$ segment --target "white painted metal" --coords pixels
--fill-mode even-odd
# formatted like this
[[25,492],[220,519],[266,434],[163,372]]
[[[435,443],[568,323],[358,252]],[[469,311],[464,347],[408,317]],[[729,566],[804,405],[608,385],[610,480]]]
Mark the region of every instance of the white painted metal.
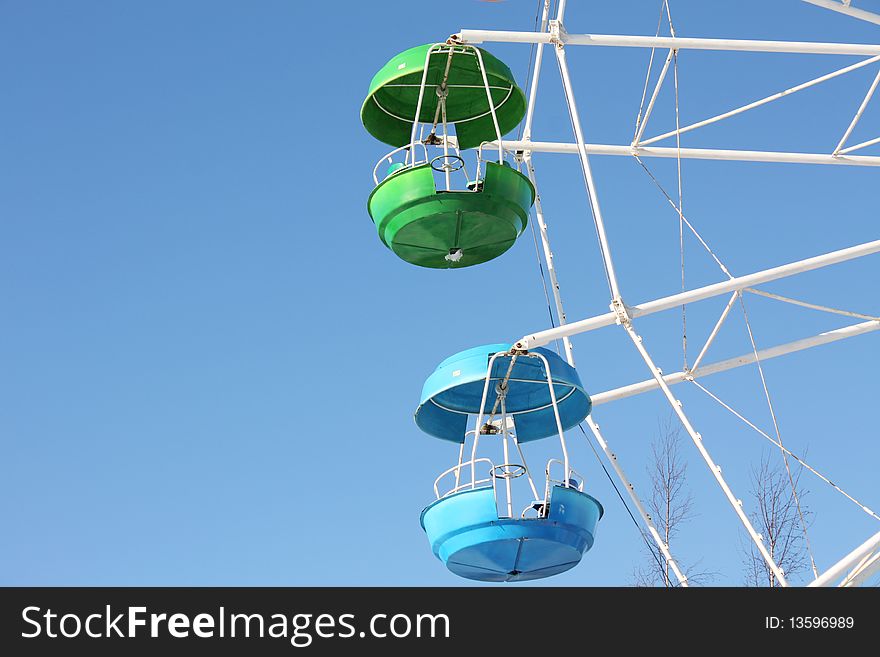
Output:
[[697,357],[689,367],[689,371],[697,369],[706,353],[713,342],[723,324],[730,312],[739,295],[738,291],[732,294],[730,299],[726,305],[724,310],[718,320]]
[[868,105],[880,81],[880,72],[879,70],[856,113],[833,153],[835,155],[839,154],[853,130],[856,126]]
[[674,55],[674,50],[670,50],[659,75],[644,115],[640,118],[640,122],[635,136],[632,142],[632,146],[638,146],[645,130],[650,116],[668,70]]
[[[582,170],[589,199],[592,206],[601,252],[609,282],[612,299],[619,299],[620,295],[603,221],[599,206],[580,121],[567,64],[564,48],[557,44],[556,53],[573,129],[578,143]],[[616,458],[599,432],[598,427],[590,417],[588,422],[603,451],[634,502],[653,539],[682,586],[688,587],[687,580],[670,553],[669,546],[663,541],[637,495],[634,488],[618,463]],[[552,257],[546,232],[542,232],[546,258],[548,254]],[[554,284],[553,291],[558,309],[562,309],[558,286]],[[570,342],[566,342],[569,362],[573,367],[574,363]],[[559,312],[560,324],[564,326],[564,312]],[[531,163],[531,154],[527,153],[528,162]],[[563,32],[560,24],[558,31]],[[566,454],[566,469],[568,467]],[[562,339],[568,341],[567,336]]]
[[[682,587],[689,587],[687,577],[680,569],[672,555],[669,546],[662,538],[632,484],[620,464],[617,456],[611,449],[591,416],[587,418],[587,423],[602,451],[609,462],[637,510],[650,535]],[[527,155],[525,162],[530,179],[536,191],[535,209],[539,225],[545,265],[550,275],[553,296],[556,307],[558,320],[562,326],[567,322],[549,239],[549,233],[541,205],[534,167],[531,157]],[[566,336],[562,339],[567,362],[574,368],[575,364],[570,338]],[[537,500],[537,493],[533,490]]]
[[593,215],[603,261],[611,293],[612,298],[616,299],[620,298],[620,293],[608,242],[588,155],[584,146],[585,142],[567,64],[565,51],[562,46],[557,45],[556,53],[573,130],[576,140],[580,157],[581,167]]
[[[451,165],[449,159],[449,139],[447,122],[446,101],[445,94],[440,100],[438,107],[442,114],[443,136],[443,145],[444,161],[443,168],[445,177],[446,191],[451,191]],[[498,152],[503,153],[503,151]]]
[[[523,140],[530,140],[537,98],[538,82],[542,66],[543,58],[544,44],[537,44],[533,74],[530,87],[526,114],[524,123]],[[543,8],[540,29],[541,32],[546,31],[550,7],[550,0],[545,0]]]
[[482,394],[480,409],[475,426],[475,432],[474,443],[472,448],[471,469],[472,482],[475,480],[474,463],[476,456],[479,440],[481,430],[491,377],[490,376],[495,362],[500,354],[496,353],[489,358],[487,369],[487,373]]
[[378,172],[379,168],[382,164],[387,162],[389,164],[393,163],[393,156],[402,152],[406,152],[406,164],[410,166],[415,166],[420,162],[429,163],[427,147],[419,141],[418,144],[422,148],[424,156],[424,160],[418,161],[415,159],[416,155],[414,151],[411,151],[411,143],[395,149],[379,159],[373,170],[373,179],[375,184],[378,185],[380,181],[378,177]]
[[566,0],[558,0],[557,8],[557,12],[556,21],[563,21],[566,7]]
[[660,535],[651,517],[646,510],[630,481],[619,464],[617,456],[610,448],[601,433],[600,428],[591,415],[587,419],[587,423],[600,446],[621,481],[631,500],[648,529],[650,535],[660,550],[665,560],[669,565],[682,587],[689,587],[686,575],[682,572],[672,555],[669,546]]
[[[726,51],[806,54],[861,55],[871,56],[880,54],[880,44],[859,44],[815,42],[724,39],[650,36],[632,35],[579,34],[565,33],[563,39],[564,45],[659,48],[683,50],[688,49]],[[479,30],[462,29],[456,36],[459,43],[476,44],[488,42],[536,43],[551,43],[551,37],[548,33],[513,31]]]
[[848,574],[846,578],[841,582],[840,586],[845,587],[851,587],[860,586],[879,571],[880,573],[880,550],[872,555],[864,558],[860,564]]
[[[549,240],[549,234],[543,211],[542,203],[536,180],[536,176],[530,153],[526,153],[524,158],[527,174],[535,190],[535,200],[534,207],[540,233],[544,256],[544,261],[550,280],[559,324],[566,324],[566,316],[563,307],[558,279]],[[543,59],[544,44],[537,44],[533,75],[531,83],[523,133],[523,140],[530,140],[535,107],[537,99],[537,90]],[[566,359],[570,365],[574,366],[574,360],[570,339],[566,337],[563,341]],[[545,0],[542,13],[541,26],[541,32],[546,30],[550,6],[550,0]]]
[[[577,471],[572,468],[569,468],[563,479],[554,479],[552,476],[552,464],[557,463],[564,468],[564,462],[558,459],[553,458],[549,459],[545,468],[546,478],[545,497],[545,501],[549,504],[550,483],[562,485],[565,487],[574,488],[583,493],[584,481],[584,477]],[[573,484],[571,479],[575,479]]]
[[692,379],[691,381],[695,387],[765,439],[780,449],[784,454],[797,460],[799,464],[854,504],[862,511],[876,520],[880,520],[879,516],[871,509],[832,481],[826,476],[804,461],[804,459],[785,447],[782,443],[763,430],[696,380]]
[[[584,141],[563,45],[557,40],[556,52],[570,117],[577,141],[583,173],[595,220],[601,253],[608,277],[612,298],[612,307],[626,315],[625,307],[621,298],[614,271],[610,250],[596,196],[595,188],[587,154],[584,145]],[[669,401],[685,428],[691,436],[712,471],[713,475],[732,504],[738,516],[780,583],[785,587],[786,583],[784,575],[768,552],[743,511],[740,504],[735,498],[720,473],[720,469],[715,465],[683,411],[680,404],[672,395],[643,345],[640,337],[636,335],[627,315],[622,322],[624,328],[630,336],[645,361],[655,374]],[[556,33],[560,38],[565,32],[561,25],[556,25]],[[568,464],[566,455],[566,469]]]
[[[503,391],[499,393],[502,420],[501,425],[503,449],[505,472],[509,472],[510,457],[509,452],[509,443],[508,420],[506,409],[506,397]],[[512,482],[510,477],[505,477],[505,484],[507,499],[507,513],[508,517],[513,517],[512,502]],[[527,466],[523,465],[524,469]]]
[[[653,540],[682,587],[689,587],[687,577],[680,569],[672,555],[668,544],[663,540],[630,481],[626,475],[616,455],[610,448],[592,417],[588,417],[587,422],[597,442],[623,485]],[[524,160],[529,178],[535,190],[536,197],[534,206],[541,240],[545,266],[548,272],[558,320],[561,325],[565,325],[567,321],[549,237],[549,231],[544,214],[537,183],[534,165],[530,153],[526,153]],[[542,66],[544,44],[538,44],[523,134],[523,140],[530,141],[537,94],[538,82]],[[576,366],[570,338],[566,336],[562,340],[566,359],[569,365]],[[550,0],[545,0],[541,22],[541,31],[546,31]],[[536,500],[538,495],[530,475],[529,482]],[[520,444],[514,439],[521,457],[525,463]]]
[[869,555],[880,547],[880,532],[878,532],[810,583],[808,586],[813,587],[824,587],[833,585],[833,583],[845,575],[847,571],[867,555]]
[[850,2],[846,0],[839,2],[832,0],[803,0],[807,3],[822,7],[866,21],[880,25],[880,15],[864,10],[850,6]]
[[[594,155],[654,157],[692,159],[730,161],[770,162],[777,163],[837,165],[868,166],[880,166],[880,156],[858,156],[846,155],[842,152],[835,156],[828,153],[812,153],[744,150],[704,148],[686,148],[600,144],[584,143],[583,150],[575,143],[512,140],[504,140],[504,146],[506,150],[571,154],[580,154],[581,150],[588,155]],[[496,142],[488,142],[482,146],[488,149],[498,149]]]
[[877,137],[846,148],[841,150],[837,155],[845,154],[859,149],[879,143],[880,143],[880,137]]
[[655,365],[645,346],[641,337],[635,331],[630,321],[626,320],[622,325],[645,362],[670,405],[694,443],[740,521],[776,578],[782,586],[788,586],[783,572],[770,554],[742,507],[742,502],[735,496],[721,473],[721,468],[714,461],[703,443],[701,434],[697,432],[684,412],[682,403],[674,396],[663,378],[661,370]]
[[480,49],[474,48],[474,52],[478,62],[487,97],[490,112],[498,141],[499,159],[499,163],[503,163],[504,150],[501,133],[496,113],[494,101],[492,97],[490,87],[487,76]]
[[538,500],[538,493],[529,469],[521,446],[514,433],[512,437],[515,446],[519,454],[522,463],[526,470],[527,480],[533,494],[533,499]]
[[[525,161],[528,176],[536,192],[534,207],[543,249],[544,261],[549,277],[556,310],[556,314],[560,325],[565,325],[567,321],[561,297],[561,291],[550,245],[548,229],[544,215],[540,195],[538,191],[535,172],[531,156],[526,156]],[[567,362],[574,368],[575,365],[570,337],[564,336],[562,340]]]
[[414,155],[417,134],[419,125],[419,119],[423,102],[429,68],[430,59],[435,49],[442,44],[435,44],[428,48],[426,53],[423,72],[420,84],[415,113],[413,119],[413,123],[410,142],[411,151]]
[[[621,300],[588,157],[592,154],[743,161],[880,166],[879,156],[854,156],[847,153],[880,142],[879,138],[847,148],[843,147],[880,81],[879,73],[848,129],[833,154],[645,147],[650,143],[728,118],[855,69],[880,60],[880,44],[856,44],[690,38],[613,35],[567,34],[562,23],[566,0],[560,0],[558,16],[545,33],[550,2],[545,0],[541,32],[523,32],[464,30],[454,37],[461,43],[475,44],[490,40],[538,44],[535,75],[530,91],[524,139],[492,143],[483,146],[496,149],[520,151],[534,185],[531,152],[573,153],[579,156],[611,291],[613,311],[571,324],[565,322],[543,211],[537,206],[544,256],[550,275],[561,326],[524,337],[514,347],[529,350],[561,338],[565,342],[567,359],[573,363],[569,336],[617,323],[623,326],[651,372],[654,379],[593,396],[594,405],[651,389],[661,389],[706,462],[733,509],[779,582],[787,587],[785,575],[773,559],[715,464],[669,386],[674,383],[880,329],[880,321],[872,320],[706,366],[698,366],[742,289],[880,251],[880,240],[829,253],[629,307]],[[645,47],[679,49],[850,55],[871,56],[866,60],[725,113],[639,143],[670,62],[668,58],[632,145],[587,144],[584,139],[564,51],[567,44],[619,47]],[[705,344],[692,370],[663,377],[631,323],[630,319],[730,292],[735,293]],[[543,43],[554,43],[575,139],[573,144],[530,141]],[[851,569],[847,582],[880,567],[880,557],[874,555],[880,545],[880,532],[810,584],[825,585]],[[599,431],[591,417],[587,423],[626,487],[655,541],[684,587],[687,583]],[[565,460],[566,477],[571,472],[546,358],[545,365]],[[477,426],[478,435],[488,391],[488,376]],[[821,5],[836,3],[806,0]],[[474,454],[479,437],[475,435]]]
[[880,317],[852,311],[849,311],[803,301],[764,291],[753,288],[745,288],[744,291],[759,296],[775,300],[792,305],[837,315],[866,320],[878,320]]
[[[826,332],[810,337],[757,351],[758,358],[763,361],[852,337],[875,331],[880,330],[880,321],[867,321]],[[702,366],[687,372],[676,372],[663,376],[664,382],[668,385],[673,385],[690,379],[703,377],[747,365],[756,362],[754,351],[740,356]],[[654,378],[591,395],[594,406],[655,390],[660,387]]]
[[[495,467],[491,460],[487,458],[481,458],[470,462],[460,463],[444,471],[435,479],[434,486],[435,497],[438,499],[455,493],[468,488],[472,489],[477,487],[492,484],[494,488],[494,479],[491,475],[484,479],[477,480],[473,478],[471,482],[460,484],[460,468],[470,465],[472,474],[475,472],[475,463],[479,463],[484,462],[489,464],[490,474]],[[441,494],[439,489],[439,485],[442,479],[454,471],[455,475],[455,486],[451,489]]]
[[678,130],[673,130],[639,142],[643,147],[664,139],[708,125],[742,113],[795,93],[876,62],[880,60],[880,56],[875,56],[816,78],[774,94],[770,95],[748,104],[698,122],[682,127]]
[[[632,319],[727,293],[849,260],[880,252],[880,239],[746,275],[632,306],[627,306],[627,312]],[[617,322],[618,318],[614,311],[583,320],[531,334],[520,339],[516,344],[517,349],[528,349],[545,345],[564,336],[570,336],[611,325]]]
[[[455,488],[458,489],[460,482],[460,473],[463,461],[464,450],[465,446],[465,441],[467,436],[466,432],[465,437],[460,446],[458,458],[457,467],[455,474]],[[435,494],[436,492],[436,480],[435,482]]]
[[565,476],[567,480],[570,472],[570,461],[561,420],[550,368],[549,363],[544,355],[540,353],[530,354],[537,357],[544,364],[552,407],[559,437],[564,460]]

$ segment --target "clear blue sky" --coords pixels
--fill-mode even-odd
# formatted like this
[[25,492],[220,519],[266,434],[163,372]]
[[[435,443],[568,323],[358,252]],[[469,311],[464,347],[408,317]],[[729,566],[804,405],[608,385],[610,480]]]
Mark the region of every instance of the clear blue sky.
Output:
[[[454,448],[421,434],[411,421],[423,380],[441,359],[468,346],[511,340],[549,324],[530,232],[497,261],[462,271],[420,270],[398,260],[380,244],[365,209],[373,164],[387,149],[361,129],[358,112],[372,74],[393,54],[468,27],[530,30],[536,13],[534,0],[499,3],[161,1],[145,2],[0,1],[0,506],[0,584],[47,585],[461,585],[431,554],[417,519],[437,474],[451,464]],[[735,273],[743,273],[878,238],[876,169],[685,161],[684,210]],[[766,372],[786,444],[867,504],[880,507],[876,468],[880,453],[876,418],[878,337],[874,334],[767,363]],[[632,304],[679,290],[678,219],[635,161],[605,157],[592,160],[625,300]],[[831,152],[877,70],[870,66],[742,117],[685,136],[682,145]],[[687,52],[679,58],[681,121],[698,120],[843,66],[857,58]],[[606,311],[608,298],[576,159],[539,154],[536,164],[570,319]],[[678,2],[671,3],[678,35],[877,42],[880,28],[797,2]],[[571,48],[569,56],[588,141],[628,144],[641,93],[647,50]],[[565,585],[626,585],[642,557],[640,538],[582,436],[570,435],[574,462],[606,509],[594,548],[579,567],[546,583]],[[682,560],[719,573],[716,584],[740,584],[743,533],[692,445],[683,444],[698,513],[673,547]],[[749,467],[773,447],[690,387],[676,389],[738,496],[747,498]],[[597,409],[596,417],[639,489],[646,491],[649,444],[669,409],[657,392]],[[879,528],[873,520],[809,473],[803,474],[815,520],[809,533],[820,568],[827,567]],[[870,258],[767,286],[775,292],[877,315],[877,261]],[[575,339],[578,368],[589,390],[598,391],[646,378],[647,372],[620,330],[609,328]],[[566,23],[571,32],[654,34],[659,1],[572,2]],[[749,298],[758,346],[768,346],[851,323],[846,319]],[[755,370],[750,368],[705,379],[706,384],[766,429],[771,427]],[[546,58],[534,138],[571,140],[555,63]],[[681,366],[680,317],[673,311],[637,324],[665,371]],[[742,319],[736,315],[709,354],[713,361],[749,351]],[[689,316],[692,349],[710,330],[724,299],[696,305]],[[721,279],[710,260],[688,240],[688,287]],[[488,44],[525,81],[529,47]],[[673,127],[671,86],[661,96],[648,134]],[[880,99],[867,110],[851,142],[875,137],[880,127]],[[648,162],[665,186],[675,189],[674,160]]]

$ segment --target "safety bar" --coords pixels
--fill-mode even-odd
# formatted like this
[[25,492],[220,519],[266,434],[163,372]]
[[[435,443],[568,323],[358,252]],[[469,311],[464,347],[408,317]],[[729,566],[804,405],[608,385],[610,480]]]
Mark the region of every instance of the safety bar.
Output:
[[[494,462],[487,458],[479,458],[468,461],[459,463],[443,472],[435,479],[434,486],[435,495],[437,499],[456,493],[462,490],[480,487],[488,487],[490,484],[494,489],[496,477],[492,474],[495,468]],[[462,483],[460,475],[462,468],[476,466],[476,464],[482,462],[487,463],[489,467],[487,478],[470,480]],[[454,487],[441,495],[439,491],[439,484],[442,479],[451,473],[456,473],[456,483]]]
[[[411,151],[411,145],[407,144],[388,153],[378,160],[373,170],[373,177],[375,185],[379,185],[378,170],[383,163],[393,164],[393,156],[400,152],[407,151],[404,167],[393,173],[412,168],[418,164],[428,163],[428,152],[425,143],[417,142],[422,147],[424,155],[424,160],[414,161],[414,155]],[[413,156],[411,161],[411,155]]]

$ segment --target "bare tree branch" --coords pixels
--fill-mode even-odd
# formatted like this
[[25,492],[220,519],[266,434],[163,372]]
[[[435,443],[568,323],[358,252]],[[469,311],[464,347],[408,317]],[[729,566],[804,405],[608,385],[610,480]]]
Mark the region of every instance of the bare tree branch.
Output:
[[[797,499],[800,498],[804,520],[809,524],[812,514],[802,501],[808,493],[800,488],[800,477],[803,469],[799,468],[793,473],[791,482],[781,464],[771,464],[770,454],[765,454],[758,465],[752,468],[750,493],[756,504],[756,510],[750,515],[758,533],[762,535],[765,544],[772,558],[788,578],[806,569],[809,563]],[[779,581],[753,543],[749,543],[744,552],[745,577],[747,586],[779,587]]]
[[[684,523],[693,518],[693,498],[686,486],[687,464],[680,453],[681,427],[671,415],[664,421],[658,421],[658,434],[652,444],[652,459],[648,469],[651,485],[651,497],[646,501],[647,509],[665,543],[669,545]],[[653,542],[646,546],[650,560],[649,564],[636,567],[633,573],[633,581],[635,586],[655,586],[674,587],[679,585],[661,551]],[[689,584],[705,583],[714,578],[715,573],[707,571],[696,571],[694,567],[685,569],[679,562],[688,579]]]

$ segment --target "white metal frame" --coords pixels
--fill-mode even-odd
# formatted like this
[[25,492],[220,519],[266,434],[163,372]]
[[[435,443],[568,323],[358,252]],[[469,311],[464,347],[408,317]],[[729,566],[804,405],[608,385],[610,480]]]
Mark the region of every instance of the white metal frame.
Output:
[[[788,585],[784,573],[773,560],[720,471],[680,403],[669,390],[672,384],[877,330],[880,320],[874,319],[710,365],[701,362],[736,299],[753,286],[879,252],[880,240],[874,241],[750,274],[632,306],[625,304],[617,279],[589,159],[590,155],[605,155],[862,166],[880,166],[880,156],[849,154],[880,142],[880,137],[847,147],[846,142],[880,83],[879,70],[841,139],[830,153],[752,151],[709,148],[668,148],[650,144],[729,118],[844,74],[880,62],[880,44],[860,44],[588,34],[568,34],[563,24],[566,0],[559,0],[557,17],[549,20],[549,0],[545,0],[540,32],[462,30],[450,40],[462,44],[478,44],[488,41],[538,44],[534,76],[530,92],[523,139],[486,144],[488,148],[508,149],[519,153],[534,185],[535,172],[531,157],[534,152],[568,153],[578,155],[609,287],[612,311],[569,324],[565,316],[546,221],[538,194],[536,208],[545,264],[550,275],[559,326],[524,336],[515,343],[514,349],[524,351],[562,339],[568,363],[574,364],[570,336],[616,324],[625,330],[653,378],[593,396],[595,406],[658,387],[687,431],[735,513],[781,585]],[[707,119],[643,140],[650,114],[675,52],[684,49],[841,55],[860,55],[866,59]],[[585,140],[567,62],[566,46],[634,47],[668,49],[668,55],[631,144],[589,144]],[[633,319],[724,294],[733,294],[693,366],[684,371],[663,376],[633,325]],[[575,143],[533,142],[531,134],[544,43],[554,45]],[[810,586],[823,586],[843,578],[841,585],[857,585],[880,570],[880,532],[814,580]],[[592,417],[587,421],[596,439],[624,485],[649,531],[683,587],[688,582],[678,567]],[[868,21],[880,23],[880,17],[850,6],[849,1],[805,0]]]
[[804,2],[835,11],[849,16],[880,25],[880,15],[852,6],[851,0],[804,0]]
[[[500,406],[501,414],[501,429],[503,437],[505,454],[505,465],[509,465],[508,454],[509,450],[508,445],[509,434],[507,424],[507,416],[515,417],[517,412],[508,412],[505,405],[506,393],[515,362],[520,358],[537,358],[543,365],[550,398],[550,406],[553,412],[563,458],[565,478],[569,477],[571,471],[570,460],[558,406],[560,402],[557,398],[551,371],[547,358],[542,354],[537,352],[512,355],[509,367],[501,382],[496,385],[496,400],[491,412],[486,413],[489,390],[492,380],[492,373],[494,365],[498,358],[507,354],[502,351],[494,354],[489,358],[479,411],[476,417],[474,441],[472,451],[472,462],[476,457],[480,434],[485,417],[493,418]],[[521,449],[519,455],[524,459]],[[529,472],[524,462],[525,470]],[[508,500],[510,491],[508,485]],[[519,443],[515,441],[518,448]],[[573,394],[573,390],[569,394]]]
[[[727,280],[631,306],[625,306],[626,315],[633,319],[721,295],[813,270],[880,252],[880,239],[791,263],[741,276],[731,278]],[[620,317],[617,311],[612,311],[565,325],[531,334],[520,339],[515,345],[517,349],[527,349],[545,345],[563,337],[568,337],[618,323]]]
[[[490,85],[480,49],[472,46],[445,42],[432,44],[427,50],[420,84],[395,84],[389,86],[418,86],[419,90],[413,118],[398,116],[382,106],[374,96],[373,101],[382,111],[401,120],[412,121],[410,140],[406,145],[395,149],[380,158],[373,170],[373,180],[376,185],[380,185],[379,168],[384,163],[393,164],[395,154],[404,153],[405,157],[402,168],[390,174],[383,179],[423,164],[430,164],[432,169],[443,174],[445,181],[445,191],[452,191],[451,173],[461,170],[468,187],[473,183],[472,191],[479,191],[478,187],[483,155],[483,146],[477,151],[476,174],[474,180],[470,178],[466,163],[459,149],[456,137],[448,133],[448,124],[446,112],[446,97],[448,89],[465,87],[485,89],[489,110],[482,115],[464,120],[469,121],[487,115],[491,115],[496,137],[490,150],[498,150],[498,162],[502,164],[507,154],[495,111],[509,99],[513,91],[513,86],[509,87],[507,96],[496,105],[492,96],[492,90],[501,88]],[[453,56],[472,56],[476,58],[482,79],[482,85],[446,85]],[[429,86],[437,93],[439,100],[433,121],[431,137],[438,127],[442,127],[442,136],[436,141],[422,140],[425,122],[419,121],[426,91]],[[447,60],[444,76],[439,85],[428,85],[427,81],[431,57],[446,54]],[[429,159],[428,145],[442,150],[442,155]],[[449,158],[460,160],[461,166],[457,168],[450,164]],[[434,161],[443,158],[443,165],[438,168],[434,167]],[[417,160],[417,148],[422,148],[423,160]]]
[[[491,473],[495,466],[491,459],[483,457],[466,462],[460,462],[444,471],[435,479],[434,486],[435,495],[438,500],[461,491],[471,489],[492,486],[494,489],[495,479]],[[486,463],[490,466],[489,469],[490,474],[484,479],[479,479],[464,483],[461,483],[461,470],[466,467],[475,467],[476,463]],[[455,485],[441,494],[439,486],[441,481],[450,474],[455,474]]]
[[[434,493],[437,500],[459,492],[492,486],[497,507],[499,500],[497,479],[504,480],[503,510],[499,510],[499,518],[514,518],[513,506],[512,480],[525,475],[535,503],[541,503],[545,512],[549,509],[550,493],[554,484],[566,487],[573,487],[582,492],[584,487],[584,477],[571,466],[558,405],[565,397],[557,399],[549,363],[544,355],[536,352],[512,355],[510,364],[504,377],[495,386],[496,399],[491,410],[487,411],[489,392],[493,378],[492,374],[494,365],[498,358],[508,355],[504,352],[497,352],[489,357],[479,410],[476,416],[475,428],[466,432],[459,447],[457,463],[437,476],[434,483]],[[557,432],[560,442],[562,459],[552,458],[547,462],[544,493],[540,496],[527,463],[521,446],[511,428],[510,418],[514,418],[519,413],[507,411],[506,398],[509,381],[521,381],[511,378],[514,365],[519,358],[533,358],[542,362],[551,401],[547,406],[553,409]],[[497,464],[488,458],[477,456],[485,420],[487,425],[494,426],[501,437],[504,462]],[[560,481],[552,478],[551,467],[554,462],[563,466],[563,477]],[[442,480],[454,473],[454,485],[441,494],[440,485]],[[477,463],[489,465],[487,478],[479,479],[477,473]],[[464,462],[465,444],[469,435],[473,435],[470,459]],[[522,463],[512,463],[510,456],[511,442],[517,450]],[[470,470],[470,479],[462,482],[462,469]],[[537,385],[545,385],[544,381],[533,381]],[[572,484],[573,476],[577,476],[577,484]],[[525,510],[520,517],[525,518]]]

